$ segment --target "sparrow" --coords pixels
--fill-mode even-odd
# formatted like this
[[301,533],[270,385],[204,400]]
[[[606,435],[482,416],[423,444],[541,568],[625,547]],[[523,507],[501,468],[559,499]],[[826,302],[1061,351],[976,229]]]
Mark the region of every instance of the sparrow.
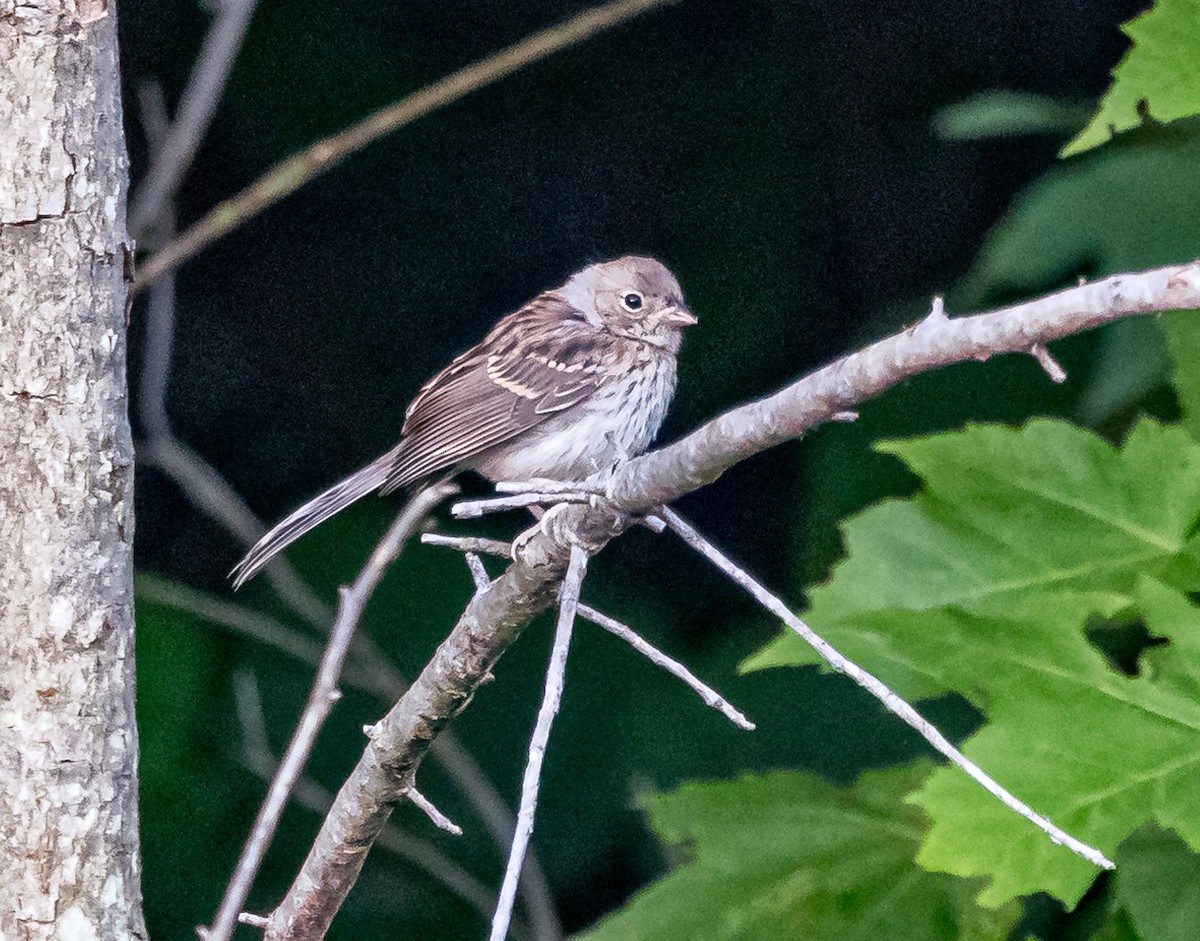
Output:
[[551,479],[566,482],[580,480],[646,451],[657,434],[676,389],[677,359],[685,328],[698,322],[685,303],[678,281],[662,263],[650,257],[628,256],[584,267],[560,286],[543,293],[500,320],[480,343],[460,355],[422,387],[406,411],[398,445],[294,511],[262,537],[232,571],[235,590],[262,569],[276,554],[323,521],[372,492],[412,491],[470,469],[494,482]]

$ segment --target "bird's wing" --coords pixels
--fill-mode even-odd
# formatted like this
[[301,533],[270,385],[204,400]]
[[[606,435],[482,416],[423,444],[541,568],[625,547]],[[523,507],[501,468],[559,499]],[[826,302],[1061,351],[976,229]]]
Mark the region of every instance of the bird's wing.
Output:
[[588,399],[598,387],[601,350],[589,343],[556,344],[554,356],[532,343],[519,343],[507,349],[485,343],[461,356],[424,386],[408,409],[403,430],[404,436],[383,489],[385,493],[424,478],[507,441],[539,425],[548,418]]

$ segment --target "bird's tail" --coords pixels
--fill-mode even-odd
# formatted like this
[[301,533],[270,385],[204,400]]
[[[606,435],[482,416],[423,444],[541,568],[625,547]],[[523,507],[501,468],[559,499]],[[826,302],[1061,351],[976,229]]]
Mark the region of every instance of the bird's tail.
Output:
[[264,535],[230,573],[235,590],[256,574],[279,552],[313,528],[356,501],[381,487],[386,480],[395,458],[395,452],[389,452],[319,495],[293,512]]

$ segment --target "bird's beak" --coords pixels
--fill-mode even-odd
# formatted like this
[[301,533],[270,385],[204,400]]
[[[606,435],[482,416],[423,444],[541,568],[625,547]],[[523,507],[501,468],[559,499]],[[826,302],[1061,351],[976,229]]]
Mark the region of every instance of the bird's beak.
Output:
[[684,307],[673,306],[665,309],[661,317],[661,322],[668,325],[678,327],[687,327],[698,323],[697,317]]

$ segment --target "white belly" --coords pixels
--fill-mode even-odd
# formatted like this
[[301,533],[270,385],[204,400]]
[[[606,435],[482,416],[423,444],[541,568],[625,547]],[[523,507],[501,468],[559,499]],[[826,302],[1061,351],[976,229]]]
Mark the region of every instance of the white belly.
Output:
[[522,434],[516,442],[500,446],[463,463],[492,480],[525,480],[538,477],[566,481],[579,480],[645,451],[654,439],[666,415],[676,384],[675,362],[672,358],[653,356],[648,363],[625,379],[602,389],[589,400]]

